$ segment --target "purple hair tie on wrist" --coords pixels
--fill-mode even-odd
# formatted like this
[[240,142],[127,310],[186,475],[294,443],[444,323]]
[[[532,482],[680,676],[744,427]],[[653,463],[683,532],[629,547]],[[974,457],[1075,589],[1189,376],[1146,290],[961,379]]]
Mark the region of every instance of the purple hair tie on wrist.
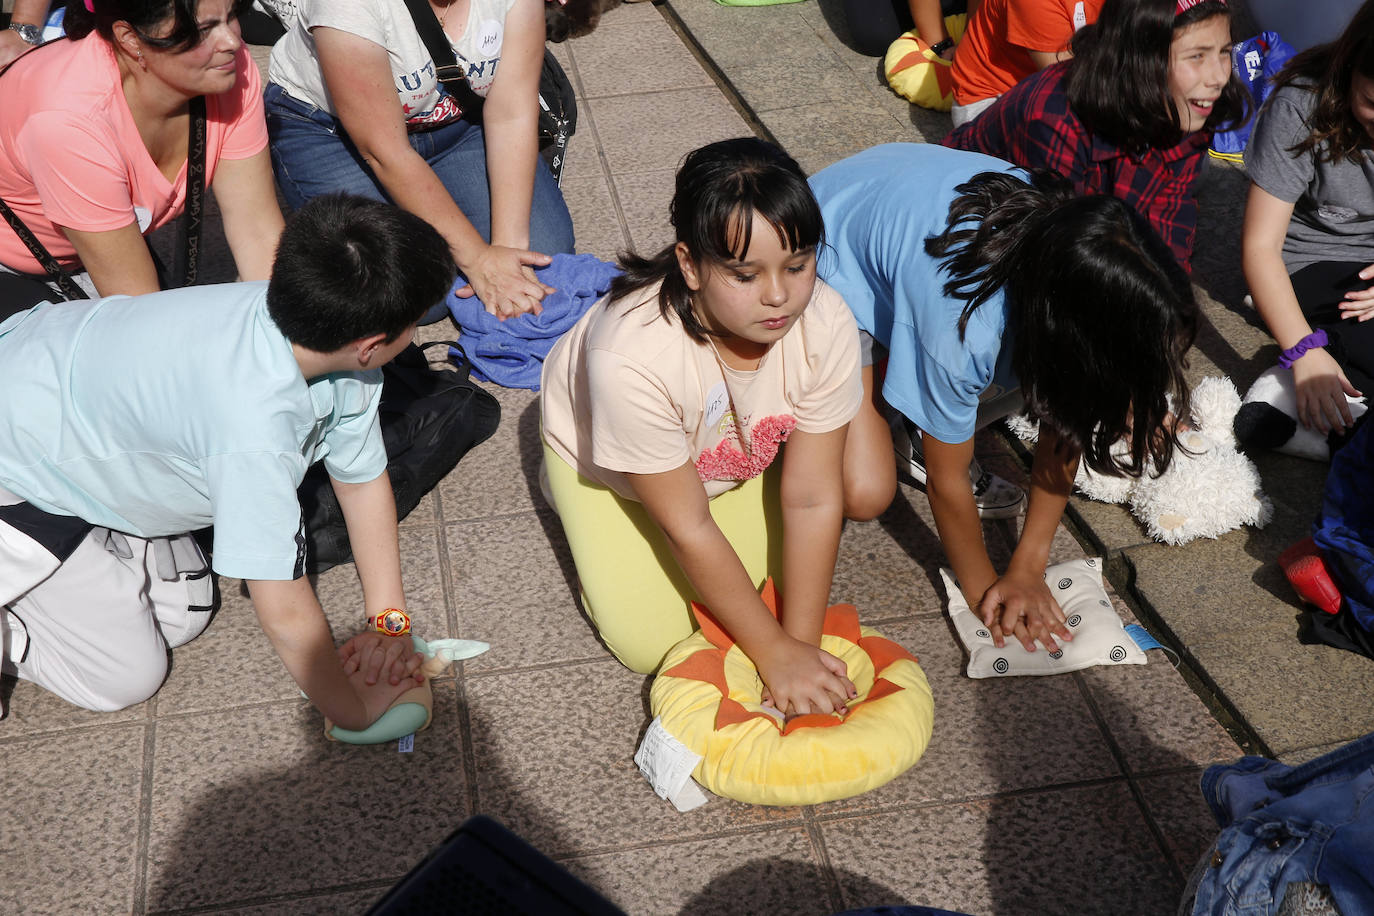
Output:
[[1304,337],[1292,347],[1282,351],[1278,361],[1280,368],[1291,369],[1294,363],[1310,349],[1325,347],[1328,343],[1328,336],[1324,330],[1319,329]]

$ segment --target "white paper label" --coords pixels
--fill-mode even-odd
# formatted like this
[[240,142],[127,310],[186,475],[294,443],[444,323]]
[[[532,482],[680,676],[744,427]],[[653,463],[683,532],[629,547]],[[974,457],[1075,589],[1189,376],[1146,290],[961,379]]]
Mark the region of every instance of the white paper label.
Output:
[[491,57],[501,48],[503,32],[503,22],[495,20],[485,20],[479,25],[477,45],[480,53],[486,57]]
[[634,759],[639,769],[660,797],[672,801],[679,810],[685,811],[704,803],[707,799],[697,786],[690,781],[691,773],[702,758],[673,737],[663,726],[660,719],[656,717],[649,727]]
[[398,744],[398,753],[409,753],[413,751],[415,738],[413,733],[399,739]]

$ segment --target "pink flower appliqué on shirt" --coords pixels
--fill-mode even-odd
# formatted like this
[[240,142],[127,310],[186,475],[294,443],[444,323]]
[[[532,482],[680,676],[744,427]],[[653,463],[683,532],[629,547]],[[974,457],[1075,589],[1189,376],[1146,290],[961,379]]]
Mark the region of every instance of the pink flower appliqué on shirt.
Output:
[[786,415],[775,415],[763,418],[751,429],[749,450],[747,454],[738,448],[729,440],[722,440],[714,448],[702,452],[695,462],[700,480],[704,482],[712,480],[730,480],[745,481],[759,475],[772,464],[782,443],[786,441],[790,433],[797,425],[796,417]]

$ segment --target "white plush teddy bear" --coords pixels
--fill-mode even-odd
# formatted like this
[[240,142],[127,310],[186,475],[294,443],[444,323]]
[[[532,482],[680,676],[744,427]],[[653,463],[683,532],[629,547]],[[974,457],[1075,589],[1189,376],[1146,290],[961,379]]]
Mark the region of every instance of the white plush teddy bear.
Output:
[[[1303,427],[1297,422],[1297,400],[1292,371],[1276,365],[1262,373],[1247,392],[1233,424],[1235,436],[1241,448],[1248,450],[1269,449],[1297,457],[1320,461],[1330,461],[1331,445],[1328,436],[1317,430]],[[1364,398],[1346,397],[1353,420],[1358,420],[1368,409]]]
[[[1165,474],[1155,477],[1147,473],[1138,478],[1098,476],[1081,463],[1074,485],[1087,498],[1113,503],[1126,503],[1153,538],[1172,545],[1182,545],[1198,537],[1215,538],[1243,524],[1262,527],[1272,518],[1273,506],[1261,490],[1258,471],[1250,460],[1237,450],[1232,424],[1241,403],[1234,385],[1226,378],[1206,378],[1192,391],[1191,428],[1180,436],[1180,447]],[[1008,424],[1022,439],[1034,439],[1038,432],[1036,423],[1017,417]],[[1123,441],[1113,447],[1123,454],[1127,444]]]

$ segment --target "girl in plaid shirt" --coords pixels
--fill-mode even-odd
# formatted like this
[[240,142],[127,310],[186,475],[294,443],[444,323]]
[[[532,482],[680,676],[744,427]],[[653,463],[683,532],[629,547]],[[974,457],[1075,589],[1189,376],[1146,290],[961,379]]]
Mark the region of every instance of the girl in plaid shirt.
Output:
[[978,117],[951,133],[943,142],[950,147],[982,152],[1028,168],[1045,168],[1069,178],[1079,194],[1110,194],[1132,205],[1166,241],[1182,266],[1190,271],[1197,218],[1196,187],[1212,131],[1244,119],[1246,95],[1231,69],[1230,12],[1224,0],[1107,0],[1096,23],[1079,30],[1072,40],[1073,59],[1048,67],[1018,84]]

